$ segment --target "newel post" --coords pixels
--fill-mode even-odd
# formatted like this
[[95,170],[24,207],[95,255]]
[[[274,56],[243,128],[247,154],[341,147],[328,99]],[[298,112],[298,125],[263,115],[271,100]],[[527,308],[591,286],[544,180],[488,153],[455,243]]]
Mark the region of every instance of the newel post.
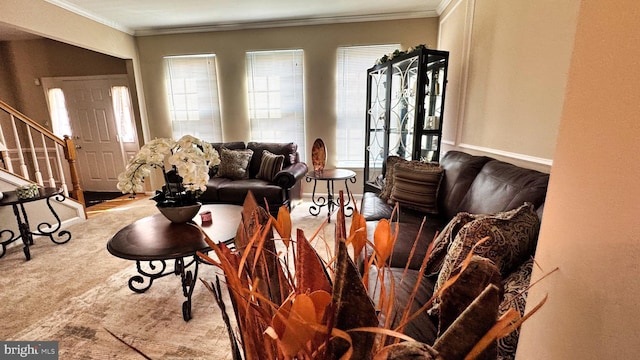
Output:
[[74,141],[67,135],[65,135],[64,138],[65,143],[64,150],[65,159],[68,161],[69,165],[71,179],[72,185],[71,197],[75,199],[84,205],[85,201],[82,189],[81,189],[79,176],[76,163],[76,150]]

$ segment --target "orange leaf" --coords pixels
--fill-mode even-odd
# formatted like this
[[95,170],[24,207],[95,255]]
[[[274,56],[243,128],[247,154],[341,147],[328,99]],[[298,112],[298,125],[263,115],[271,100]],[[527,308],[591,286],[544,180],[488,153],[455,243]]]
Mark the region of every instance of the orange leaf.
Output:
[[318,291],[310,295],[304,294],[299,294],[285,302],[278,310],[273,319],[271,329],[265,333],[277,341],[284,355],[292,357],[300,353],[309,353],[309,347],[315,338],[322,333],[319,329],[324,315],[324,311],[331,301],[331,295],[323,291]]
[[291,238],[292,230],[292,226],[291,217],[289,212],[286,206],[280,206],[277,216],[277,220],[273,224],[277,231],[280,235],[286,247],[288,248]]
[[390,256],[393,248],[393,243],[391,233],[390,222],[386,219],[381,219],[376,227],[374,234],[374,240],[375,254],[379,267],[382,267]]
[[364,216],[358,212],[354,210],[352,216],[352,220],[350,228],[350,232],[347,244],[352,244],[354,251],[354,259],[358,259],[360,256],[365,245],[367,241],[366,220]]

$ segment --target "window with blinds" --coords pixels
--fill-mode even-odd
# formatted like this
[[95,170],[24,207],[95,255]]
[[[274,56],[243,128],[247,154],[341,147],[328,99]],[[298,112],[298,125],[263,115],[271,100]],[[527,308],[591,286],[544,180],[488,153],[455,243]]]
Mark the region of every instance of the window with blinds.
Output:
[[174,139],[178,139],[184,135],[191,135],[210,142],[217,142],[222,141],[221,119],[217,83],[215,55],[210,54],[206,55],[198,55],[165,57],[167,93]]
[[337,52],[336,91],[336,112],[337,116],[336,135],[336,159],[338,167],[360,168],[364,167],[365,130],[367,70],[375,65],[376,60],[400,48],[400,44],[361,46],[338,47]]
[[247,53],[247,81],[249,114],[251,126],[251,140],[267,142],[293,142],[297,144],[300,155],[303,159],[305,152],[303,77],[303,50],[282,50],[280,51],[260,51]]

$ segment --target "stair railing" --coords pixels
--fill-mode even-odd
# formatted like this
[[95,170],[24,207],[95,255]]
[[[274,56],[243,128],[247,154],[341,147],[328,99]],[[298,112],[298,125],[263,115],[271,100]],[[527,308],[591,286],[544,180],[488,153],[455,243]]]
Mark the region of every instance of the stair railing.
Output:
[[[47,187],[61,187],[66,197],[70,197],[84,204],[84,196],[80,185],[76,159],[76,149],[73,140],[67,136],[60,138],[44,127],[12,107],[0,99],[0,146],[1,159],[4,165],[5,170],[9,172],[36,183],[41,186],[45,186],[45,176]],[[68,174],[70,178],[72,186],[71,192],[66,181]],[[10,131],[11,137],[5,137],[5,132]],[[19,169],[14,170],[14,164]],[[44,175],[41,168],[44,167]],[[66,162],[62,160],[63,155]]]

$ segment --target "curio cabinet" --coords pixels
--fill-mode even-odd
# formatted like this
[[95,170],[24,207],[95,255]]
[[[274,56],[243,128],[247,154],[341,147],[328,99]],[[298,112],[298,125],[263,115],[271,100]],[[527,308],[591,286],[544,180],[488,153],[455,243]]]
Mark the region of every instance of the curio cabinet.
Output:
[[439,162],[440,150],[449,53],[420,46],[411,52],[400,54],[367,70],[367,94],[365,166],[364,171],[365,191],[378,191],[381,187],[380,179],[384,172],[386,157],[393,155],[409,160],[418,160],[426,162]]

